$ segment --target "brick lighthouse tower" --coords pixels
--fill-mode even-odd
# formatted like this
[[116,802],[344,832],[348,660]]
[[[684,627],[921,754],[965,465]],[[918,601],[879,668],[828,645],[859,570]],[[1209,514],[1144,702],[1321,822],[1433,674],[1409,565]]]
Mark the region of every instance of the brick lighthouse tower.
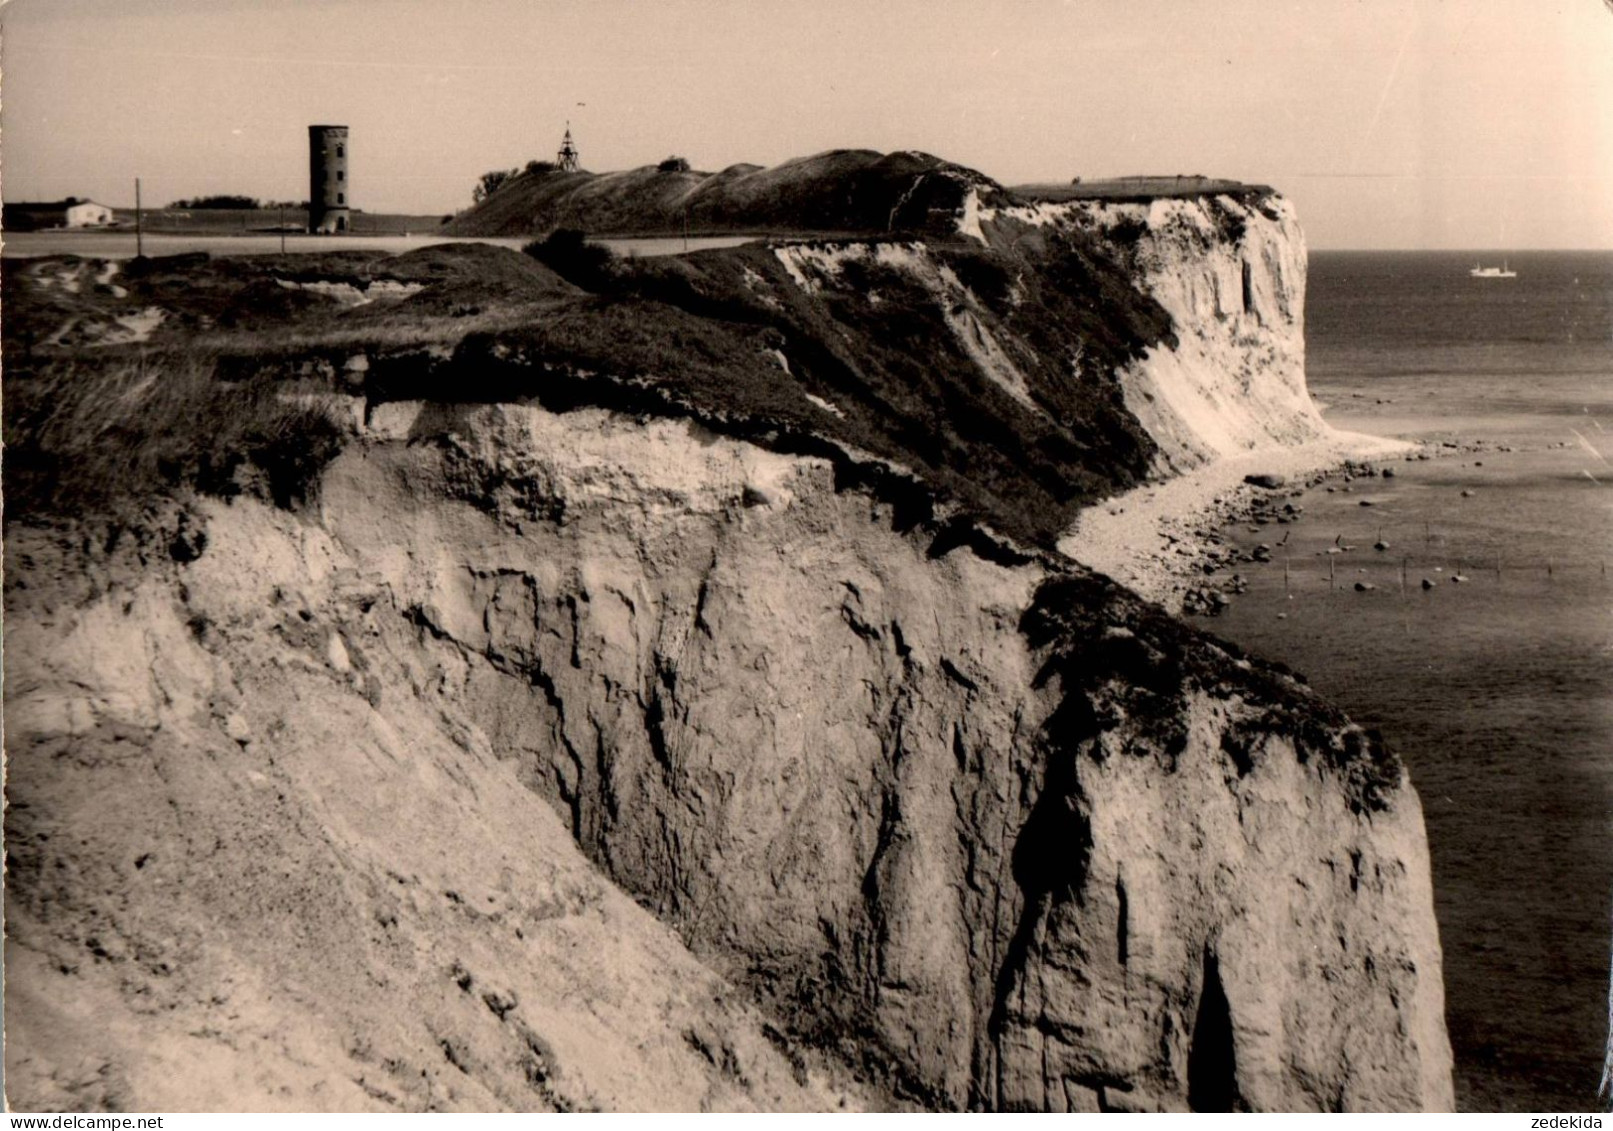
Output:
[[348,127],[344,125],[312,125],[308,127],[310,160],[309,231],[315,233],[348,232],[351,222],[348,175]]

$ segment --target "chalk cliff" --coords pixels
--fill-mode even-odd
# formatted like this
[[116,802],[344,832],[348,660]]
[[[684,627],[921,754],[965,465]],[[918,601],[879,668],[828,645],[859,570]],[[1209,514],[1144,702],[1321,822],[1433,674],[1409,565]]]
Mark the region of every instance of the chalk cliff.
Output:
[[1169,348],[1154,346],[1118,371],[1126,407],[1157,443],[1155,470],[1169,473],[1263,446],[1304,443],[1329,433],[1305,386],[1303,325],[1306,253],[1304,237],[1290,202],[1273,194],[1219,195],[1187,199],[1169,198],[1143,202],[1080,201],[968,209],[967,227],[995,245],[1010,244],[1034,229],[1096,230],[1121,249],[1141,288],[1167,311],[1177,332]]
[[[1449,1108],[1453,1099],[1427,853],[1417,797],[1395,755],[1288,674],[1247,659],[1045,548],[1062,523],[1013,510],[1013,478],[983,486],[912,435],[868,320],[923,308],[936,333],[902,343],[934,363],[946,421],[1022,420],[1081,472],[1047,495],[1065,499],[1321,427],[1303,392],[1299,234],[1282,201],[1035,205],[959,204],[960,246],[912,239],[740,249],[655,270],[670,336],[712,373],[766,373],[766,394],[584,364],[552,323],[421,348],[373,346],[315,399],[348,434],[289,507],[245,495],[162,503],[121,533],[83,518],[7,529],[8,928],[8,1090],[18,1106],[1021,1108],[1062,1110]],[[1016,464],[979,432],[957,441],[964,456]],[[1078,242],[1109,248],[1137,286],[1119,284]],[[521,373],[543,375],[526,396],[491,395]],[[885,411],[896,440],[856,431]],[[607,318],[597,304],[565,308],[564,318]]]

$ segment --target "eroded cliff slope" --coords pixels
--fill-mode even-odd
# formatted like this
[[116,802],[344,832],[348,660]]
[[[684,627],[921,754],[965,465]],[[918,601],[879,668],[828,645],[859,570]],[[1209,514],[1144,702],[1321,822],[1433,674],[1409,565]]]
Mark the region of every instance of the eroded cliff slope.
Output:
[[[62,384],[24,390],[8,421],[35,437],[14,477],[43,508],[73,482],[95,486],[96,512],[7,526],[8,975],[8,1088],[18,1106],[795,1107],[1338,1109],[1449,1107],[1450,1069],[1421,809],[1398,759],[1296,681],[1184,626],[1050,550],[1078,507],[1148,474],[1315,427],[1299,368],[1303,268],[1288,207],[1269,195],[1173,203],[1142,221],[1123,204],[997,205],[966,194],[955,206],[956,237],[757,246],[623,268],[588,294],[545,274],[510,274],[519,302],[453,299],[454,252],[408,295],[373,299],[374,263],[348,281],[367,301],[294,314],[321,332],[287,345],[283,324],[191,326],[219,356],[206,396],[267,388],[275,416],[197,453],[153,432],[169,487],[131,511],[108,477],[82,481],[57,433],[92,416]],[[68,304],[79,328],[169,292],[157,285]],[[142,371],[109,385],[135,414],[164,394]],[[68,300],[38,271],[7,276],[13,293]],[[291,444],[317,418],[319,444]]]

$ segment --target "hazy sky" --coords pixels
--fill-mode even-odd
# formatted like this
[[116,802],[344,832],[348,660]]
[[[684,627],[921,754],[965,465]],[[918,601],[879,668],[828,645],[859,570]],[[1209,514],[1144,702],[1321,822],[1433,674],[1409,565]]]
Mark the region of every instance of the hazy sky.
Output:
[[1601,0],[620,0],[12,0],[0,9],[3,189],[6,200],[83,196],[132,205],[132,178],[141,175],[149,203],[220,191],[291,200],[306,198],[306,125],[328,121],[350,125],[352,199],[371,211],[446,212],[465,205],[480,172],[552,156],[569,117],[586,167],[601,172],[681,155],[705,170],[744,160],[766,164],[835,147],[926,150],[978,169],[1006,184],[1132,173],[1204,173],[1272,183],[1294,198],[1313,247],[1613,247],[1613,14]]

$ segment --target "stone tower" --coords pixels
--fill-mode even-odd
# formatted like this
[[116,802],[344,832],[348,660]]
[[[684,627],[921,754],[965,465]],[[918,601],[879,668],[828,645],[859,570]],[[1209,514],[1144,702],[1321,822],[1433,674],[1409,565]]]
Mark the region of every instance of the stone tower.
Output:
[[348,127],[344,125],[310,125],[309,130],[309,153],[310,186],[309,197],[309,231],[316,233],[348,232],[351,222],[348,174]]
[[560,171],[569,172],[577,172],[580,167],[580,156],[573,142],[568,123],[560,150],[557,155],[557,166]]

